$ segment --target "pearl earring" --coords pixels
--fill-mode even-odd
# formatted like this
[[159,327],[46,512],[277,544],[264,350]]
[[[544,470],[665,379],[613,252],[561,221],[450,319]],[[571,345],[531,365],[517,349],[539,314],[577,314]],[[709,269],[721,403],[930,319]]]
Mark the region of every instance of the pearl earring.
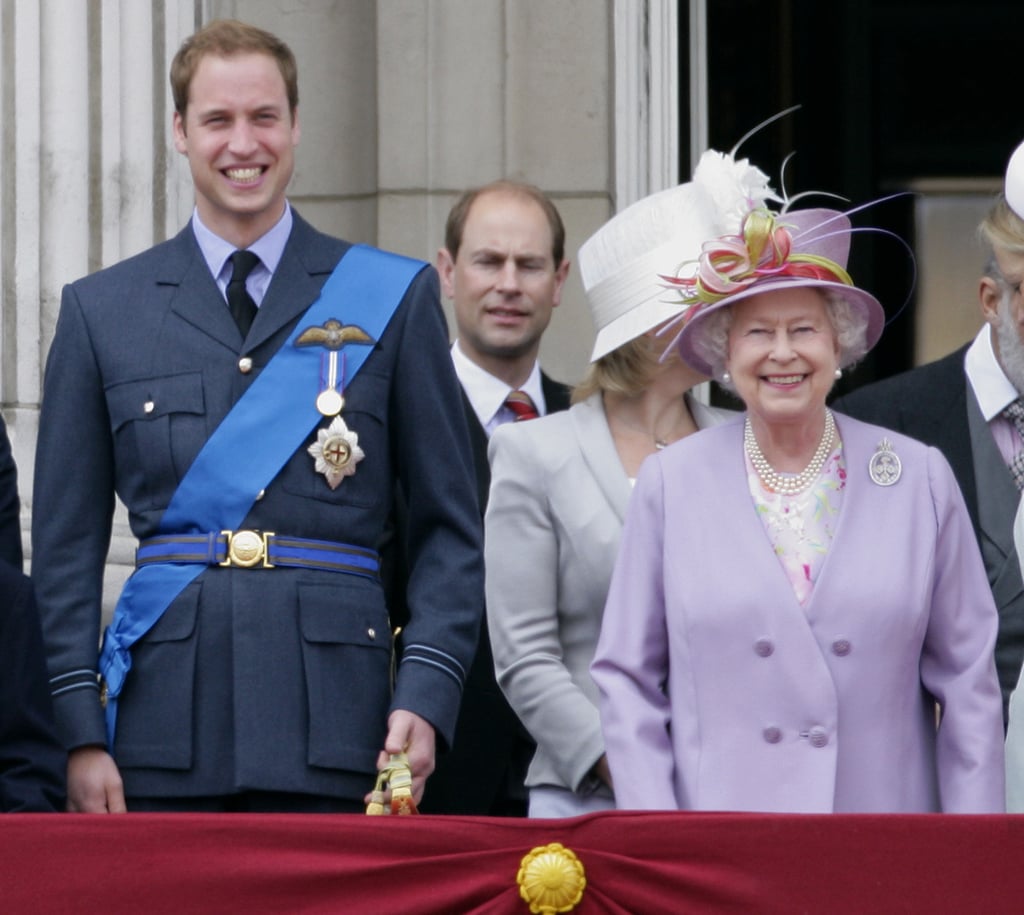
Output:
[[834,378],[837,380],[841,379],[843,373],[841,368],[837,368],[834,373]]
[[731,376],[728,371],[724,371],[721,376],[721,382],[724,384],[729,384],[731,381]]

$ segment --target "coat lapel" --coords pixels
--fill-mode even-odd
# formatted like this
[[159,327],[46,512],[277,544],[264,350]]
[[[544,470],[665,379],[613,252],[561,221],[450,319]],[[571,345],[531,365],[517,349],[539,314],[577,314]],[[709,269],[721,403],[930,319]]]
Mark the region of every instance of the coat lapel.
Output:
[[541,382],[547,413],[557,412],[570,409],[571,389],[566,385],[550,378],[542,370],[541,375]]
[[238,329],[207,266],[190,224],[168,243],[167,256],[159,260],[156,286],[170,295],[169,306],[172,312],[200,332],[219,342],[234,352],[239,350],[241,341]]
[[963,356],[958,353],[958,364],[953,365],[957,372],[950,377],[949,386],[945,390],[947,400],[944,408],[937,407],[923,412],[934,419],[931,439],[946,457],[960,486],[975,530],[979,531],[979,510],[977,498],[975,466],[970,433],[970,410],[979,410],[973,392],[969,391],[963,364]]
[[[338,243],[316,231],[294,211],[294,224],[280,261],[245,342],[245,350],[254,350],[297,319],[316,299],[326,279],[338,263]],[[168,243],[168,255],[161,263],[156,285],[171,290],[170,308],[178,317],[237,353],[243,347],[239,332],[208,268],[190,224]]]
[[[254,350],[296,320],[317,298],[327,278],[333,271],[339,261],[337,242],[320,234],[293,211],[294,224],[280,261],[245,342],[247,350]],[[336,317],[344,323],[344,315],[339,313]]]
[[832,557],[842,557],[844,551],[843,542],[852,535],[847,532],[855,525],[851,518],[859,505],[867,500],[869,493],[864,491],[869,479],[868,466],[876,447],[882,440],[869,442],[849,418],[837,412],[834,416],[838,432],[842,441],[842,456],[846,471],[846,481],[832,540],[828,547],[804,611],[812,621],[820,615],[814,612],[816,601],[830,606],[834,599],[828,596],[829,568],[833,563],[843,561]]
[[775,606],[784,607],[790,621],[806,624],[806,618],[782,564],[776,555],[750,492],[746,468],[743,440],[744,424],[738,419],[728,423],[729,432],[725,433],[728,443],[727,449],[709,472],[721,484],[711,490],[711,511],[719,518],[736,519],[727,534],[730,547],[753,579],[764,582],[766,590],[765,600]]
[[463,411],[466,418],[477,484],[478,501],[482,515],[486,510],[489,494],[490,480],[490,468],[488,458],[488,446],[489,442],[484,428],[481,424],[464,388],[460,384],[460,391]]
[[620,521],[624,522],[632,487],[617,453],[606,419],[600,393],[596,393],[568,413],[573,418],[573,426],[583,458],[609,504]]

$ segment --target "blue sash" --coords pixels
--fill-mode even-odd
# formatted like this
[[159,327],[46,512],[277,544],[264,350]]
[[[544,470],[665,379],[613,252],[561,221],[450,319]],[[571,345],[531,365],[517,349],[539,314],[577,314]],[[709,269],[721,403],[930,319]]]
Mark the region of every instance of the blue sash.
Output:
[[[261,490],[266,488],[321,419],[308,380],[320,377],[321,347],[296,347],[293,342],[307,327],[344,316],[345,324],[356,324],[378,341],[415,276],[423,269],[425,263],[358,244],[349,249],[326,281],[320,295],[300,319],[294,331],[210,437],[180,482],[159,524],[158,534],[184,534],[235,529],[243,522]],[[123,588],[112,621],[105,632],[99,665],[106,689],[106,722],[108,746],[113,750],[118,697],[131,666],[130,647],[150,630],[177,595],[208,566],[170,563],[153,563],[136,569]],[[346,353],[346,383],[351,382],[372,351],[372,346],[361,345]],[[237,454],[245,454],[246,461],[238,462]]]

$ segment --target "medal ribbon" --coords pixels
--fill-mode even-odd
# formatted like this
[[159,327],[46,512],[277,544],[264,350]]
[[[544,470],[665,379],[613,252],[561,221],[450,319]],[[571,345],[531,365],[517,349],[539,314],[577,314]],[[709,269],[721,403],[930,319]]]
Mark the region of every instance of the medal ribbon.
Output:
[[[298,321],[296,328],[210,437],[180,482],[160,522],[157,534],[186,534],[235,529],[243,522],[261,490],[266,488],[322,418],[312,398],[300,398],[297,392],[307,389],[301,379],[319,376],[320,355],[317,347],[296,347],[293,342],[309,325],[319,325],[343,313],[346,323],[357,325],[378,341],[414,278],[427,264],[360,244],[349,249],[326,281],[317,300]],[[99,665],[107,690],[106,719],[108,747],[113,750],[118,697],[131,666],[130,647],[149,631],[184,588],[208,567],[201,564],[155,563],[136,569],[125,585],[104,636]],[[372,351],[371,345],[358,345],[347,361],[348,379],[354,378]],[[247,459],[240,466],[236,455],[245,453]]]

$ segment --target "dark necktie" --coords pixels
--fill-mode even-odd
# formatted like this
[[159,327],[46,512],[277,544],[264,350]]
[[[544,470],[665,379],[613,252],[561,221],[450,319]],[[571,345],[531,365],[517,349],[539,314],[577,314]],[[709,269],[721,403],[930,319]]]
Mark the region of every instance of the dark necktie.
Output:
[[[1022,440],[1024,440],[1024,404],[1020,398],[1007,405],[1002,414],[1013,423]],[[1024,451],[1020,451],[1008,465],[1018,490],[1024,490]]]
[[505,401],[505,405],[515,414],[515,422],[538,418],[539,414],[530,396],[524,392],[516,390],[509,393]]
[[260,261],[259,257],[251,251],[237,249],[230,257],[233,267],[232,275],[226,290],[226,296],[230,311],[243,337],[247,335],[257,311],[257,307],[246,287],[246,278]]

